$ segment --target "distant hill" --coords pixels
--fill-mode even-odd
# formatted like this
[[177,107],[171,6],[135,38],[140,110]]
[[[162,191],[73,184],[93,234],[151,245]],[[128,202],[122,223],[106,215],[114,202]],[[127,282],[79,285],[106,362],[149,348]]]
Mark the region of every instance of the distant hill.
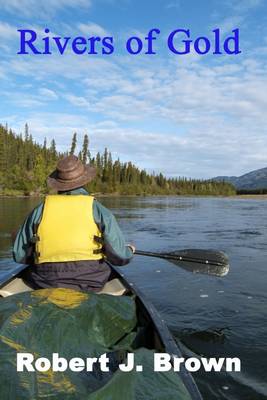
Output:
[[239,177],[233,176],[219,176],[211,179],[214,181],[218,181],[219,182],[223,181],[231,183],[239,190],[250,190],[263,189],[267,189],[267,167],[261,169],[259,169],[245,174]]

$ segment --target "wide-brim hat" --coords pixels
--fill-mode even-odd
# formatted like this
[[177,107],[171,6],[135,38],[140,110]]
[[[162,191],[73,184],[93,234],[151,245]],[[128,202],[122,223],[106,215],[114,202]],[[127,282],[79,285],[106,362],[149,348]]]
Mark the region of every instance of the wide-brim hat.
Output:
[[96,174],[96,170],[93,166],[83,164],[75,155],[71,155],[66,157],[65,157],[58,162],[56,169],[51,173],[47,179],[47,183],[49,187],[58,191],[64,191],[71,190],[76,188],[81,187],[95,178]]

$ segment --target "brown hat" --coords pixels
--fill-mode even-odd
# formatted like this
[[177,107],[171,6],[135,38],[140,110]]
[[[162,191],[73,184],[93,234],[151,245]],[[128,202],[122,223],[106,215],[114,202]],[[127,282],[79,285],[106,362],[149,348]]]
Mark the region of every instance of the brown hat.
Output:
[[47,179],[47,183],[49,187],[57,190],[58,191],[65,191],[77,188],[82,186],[94,179],[97,170],[93,167],[88,165],[84,165],[75,155],[71,155],[66,157],[65,157],[58,162],[56,170],[51,173]]

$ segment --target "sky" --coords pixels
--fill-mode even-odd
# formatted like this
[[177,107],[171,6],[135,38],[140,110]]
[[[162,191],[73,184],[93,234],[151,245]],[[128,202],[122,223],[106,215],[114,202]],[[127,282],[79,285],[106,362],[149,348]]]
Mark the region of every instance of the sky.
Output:
[[[45,136],[48,142],[55,138],[58,150],[69,150],[73,133],[77,132],[80,146],[84,133],[89,135],[90,149],[93,154],[107,147],[120,161],[131,161],[150,172],[161,172],[170,177],[181,176],[204,179],[220,175],[241,175],[252,170],[267,167],[267,0],[75,0],[0,0],[0,123],[6,124],[17,133],[23,132],[26,121],[35,141],[43,143]],[[53,36],[74,38],[80,36],[87,38],[112,36],[114,40],[114,52],[108,55],[101,52],[101,42],[96,47],[98,54],[76,54],[68,47],[63,55],[59,54],[52,40]],[[203,35],[210,39],[212,51],[205,55],[196,54],[192,45],[190,54],[180,55],[172,53],[166,43],[171,32],[178,29],[189,29],[192,41]],[[50,47],[52,54],[18,54],[20,47],[20,34],[17,29],[31,29],[37,33],[36,46],[43,50],[43,38],[48,36],[51,41]],[[212,54],[214,43],[213,30],[220,28],[222,44],[232,34],[232,29],[239,29],[241,54]],[[139,36],[144,44],[143,51],[137,55],[128,54],[125,43],[132,36]],[[153,44],[156,54],[145,54],[147,32],[156,27],[160,32]],[[182,46],[182,35],[176,41],[176,46]],[[43,32],[48,27],[50,34]]]

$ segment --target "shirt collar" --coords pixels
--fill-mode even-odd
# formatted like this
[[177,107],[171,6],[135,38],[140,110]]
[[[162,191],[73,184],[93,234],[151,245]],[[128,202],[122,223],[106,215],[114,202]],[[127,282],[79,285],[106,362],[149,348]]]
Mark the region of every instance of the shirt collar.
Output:
[[76,189],[75,189],[67,191],[60,192],[59,194],[68,195],[88,195],[89,193],[83,188],[78,188]]

